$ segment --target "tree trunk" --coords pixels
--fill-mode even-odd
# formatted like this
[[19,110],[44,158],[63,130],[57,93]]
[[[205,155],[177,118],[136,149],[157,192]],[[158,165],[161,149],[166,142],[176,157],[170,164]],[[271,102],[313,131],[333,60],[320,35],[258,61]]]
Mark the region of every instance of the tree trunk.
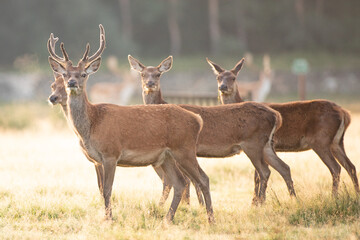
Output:
[[122,26],[122,33],[125,42],[131,42],[133,38],[133,30],[131,16],[130,0],[118,0],[119,2],[121,18]]
[[216,54],[219,50],[220,36],[219,15],[219,1],[217,0],[209,0],[209,23],[211,50],[212,54]]
[[304,25],[304,0],[295,0],[294,5],[295,3],[295,9],[297,17],[301,27],[305,26]]
[[178,0],[170,0],[170,2],[168,6],[168,12],[167,10],[168,16],[168,25],[170,37],[170,50],[172,55],[179,55],[181,50],[181,34],[179,26],[177,19],[177,12]]
[[323,13],[324,5],[324,0],[316,0],[316,12],[318,17],[321,17]]
[[237,10],[236,19],[236,27],[237,37],[240,44],[240,47],[245,50],[245,48],[246,50],[248,45],[247,42],[247,36],[245,23],[246,21],[245,13],[243,3],[242,5],[243,1],[237,0],[235,5],[238,11]]

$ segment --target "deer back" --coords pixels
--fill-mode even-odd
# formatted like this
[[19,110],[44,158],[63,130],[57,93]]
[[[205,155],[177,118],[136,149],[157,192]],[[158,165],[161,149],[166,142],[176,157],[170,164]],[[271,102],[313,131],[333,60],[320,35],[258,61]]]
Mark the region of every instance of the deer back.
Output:
[[229,145],[235,143],[239,143],[254,136],[262,135],[267,142],[269,136],[275,125],[277,125],[277,129],[281,124],[281,116],[275,111],[264,105],[252,102],[247,102],[245,103],[231,104],[219,106],[201,106],[181,104],[179,106],[190,111],[198,114],[202,117],[204,124],[199,136],[198,144],[215,145],[215,144],[224,145]]
[[[186,145],[195,145],[197,137],[202,125],[202,121],[199,116],[174,105],[129,106],[125,107],[109,104],[98,104],[93,106],[91,116],[91,137],[90,141],[102,152],[116,152],[122,149],[147,150],[162,148],[175,148]],[[120,151],[115,154],[119,155]]]

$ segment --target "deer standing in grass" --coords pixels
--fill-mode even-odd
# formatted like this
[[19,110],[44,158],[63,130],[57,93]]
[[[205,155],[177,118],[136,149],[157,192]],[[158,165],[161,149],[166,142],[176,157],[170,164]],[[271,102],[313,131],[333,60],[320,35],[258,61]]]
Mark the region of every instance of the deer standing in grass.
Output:
[[[355,167],[347,156],[344,147],[344,135],[346,130],[350,123],[350,114],[344,109],[330,101],[324,100],[312,100],[310,101],[299,101],[284,103],[267,103],[267,105],[281,114],[283,120],[283,124],[274,136],[274,146],[276,151],[285,152],[297,152],[312,149],[320,158],[329,169],[333,179],[332,193],[335,197],[338,192],[341,168],[338,162],[346,169],[354,185],[356,192],[360,193],[358,180]],[[239,93],[236,78],[244,62],[244,59],[240,60],[232,70],[228,71],[221,67],[217,64],[207,59],[217,78],[219,94],[222,104],[244,103]],[[255,171],[255,180],[259,174]]]
[[[295,196],[295,193],[289,167],[279,158],[273,150],[272,143],[272,137],[274,133],[281,125],[281,117],[279,113],[262,104],[249,102],[249,103],[220,106],[205,107],[201,106],[180,104],[179,106],[200,115],[204,123],[197,144],[197,156],[202,157],[220,158],[233,156],[243,150],[250,159],[255,168],[260,174],[259,180],[260,188],[255,191],[253,200],[253,204],[261,203],[265,201],[265,194],[270,171],[265,161],[267,162],[279,172],[286,182],[290,195]],[[141,63],[136,59],[129,55],[128,58],[131,68],[138,71],[141,75],[144,104],[148,105],[153,104],[166,104],[161,94],[160,83],[161,74],[169,70],[172,65],[172,58],[171,56],[162,61],[157,67],[147,67]]]
[[[51,84],[52,93],[49,97],[49,102],[54,105],[60,104],[65,116],[68,120],[67,94],[64,83],[63,76],[55,72],[54,71],[54,75],[55,81]],[[160,199],[159,204],[161,206],[164,204],[168,197],[171,189],[171,179],[164,173],[160,167],[154,167],[155,171],[163,182],[163,188],[162,195]],[[182,196],[182,201],[186,203],[186,204],[190,204],[190,181],[184,174],[184,181],[186,182],[186,186],[184,192]],[[195,184],[195,188],[200,205],[203,205],[204,203],[200,187]],[[59,38],[54,38],[52,34],[50,37],[50,46],[55,53],[55,45]],[[96,167],[96,172],[99,173]],[[100,189],[100,184],[98,181],[99,187]],[[100,179],[98,175],[98,180]]]
[[196,143],[202,124],[201,117],[174,105],[146,107],[142,106],[121,106],[110,104],[91,104],[88,100],[86,92],[86,83],[90,74],[94,73],[100,68],[101,55],[105,47],[105,34],[102,25],[100,25],[100,46],[97,52],[89,57],[89,44],[87,44],[85,53],[77,66],[73,66],[62,42],[61,47],[63,58],[57,56],[51,45],[51,36],[48,42],[48,50],[50,54],[49,62],[55,74],[62,74],[67,93],[67,101],[68,121],[80,140],[82,150],[89,160],[95,164],[98,173],[100,190],[104,198],[106,218],[111,219],[112,215],[110,200],[116,166],[133,167],[153,165],[160,168],[171,180],[174,187],[174,197],[166,217],[166,221],[172,221],[186,184],[179,169],[201,188],[205,200],[209,223],[214,220],[208,178],[198,164],[196,157]]

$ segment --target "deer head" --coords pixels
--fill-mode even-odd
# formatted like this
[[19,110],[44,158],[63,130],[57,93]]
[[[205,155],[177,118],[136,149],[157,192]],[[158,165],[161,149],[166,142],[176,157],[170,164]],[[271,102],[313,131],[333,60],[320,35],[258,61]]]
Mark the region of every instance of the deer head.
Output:
[[54,105],[60,104],[64,107],[67,103],[67,95],[64,83],[64,79],[63,79],[62,75],[58,75],[57,77],[56,75],[55,81],[51,84],[51,88],[52,92],[48,99],[51,104]]
[[86,83],[90,74],[95,73],[99,69],[101,61],[101,55],[105,48],[105,34],[103,26],[101,24],[99,25],[100,31],[100,46],[96,53],[89,57],[90,44],[87,44],[85,52],[83,56],[78,63],[77,66],[73,66],[65,49],[63,43],[60,45],[63,57],[59,57],[55,52],[55,45],[58,39],[59,38],[54,38],[53,34],[51,34],[47,44],[48,50],[50,54],[49,59],[50,66],[52,67],[53,71],[56,76],[61,75],[62,77],[68,93],[78,95],[82,93],[85,89]]
[[206,59],[207,61],[211,67],[216,77],[218,84],[218,90],[221,94],[226,95],[230,95],[237,91],[236,78],[243,65],[244,61],[243,57],[234,67],[234,68],[228,71],[221,67],[217,64],[211,61],[207,58]]
[[173,58],[174,57],[170,56],[163,60],[157,67],[153,67],[151,66],[147,67],[141,63],[141,62],[130,55],[128,55],[128,58],[131,68],[139,72],[141,76],[142,86],[142,88],[144,92],[152,92],[159,91],[160,87],[160,78],[162,74],[162,73],[166,72],[170,70],[172,66]]

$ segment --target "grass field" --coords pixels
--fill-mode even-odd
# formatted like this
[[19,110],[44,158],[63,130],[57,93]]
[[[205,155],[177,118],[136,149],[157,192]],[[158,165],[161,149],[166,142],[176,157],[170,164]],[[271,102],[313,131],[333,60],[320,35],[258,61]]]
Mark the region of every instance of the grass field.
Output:
[[[338,199],[331,198],[331,179],[329,171],[317,156],[311,151],[299,153],[279,153],[280,157],[289,164],[298,196],[297,200],[290,199],[284,182],[274,169],[269,180],[266,204],[260,207],[251,207],[253,188],[253,166],[244,154],[226,159],[199,159],[200,164],[210,178],[210,184],[216,221],[216,225],[208,226],[206,212],[197,202],[194,189],[191,189],[191,206],[181,205],[176,214],[173,225],[165,225],[162,220],[166,213],[170,204],[170,198],[164,207],[160,207],[156,204],[160,198],[162,187],[161,182],[151,167],[141,168],[117,168],[112,197],[114,221],[110,222],[104,221],[104,206],[97,187],[95,168],[81,153],[76,136],[66,127],[60,126],[55,128],[45,120],[37,127],[19,131],[11,130],[0,131],[0,239],[7,239],[360,239],[360,198],[355,195],[353,186],[349,177],[343,168],[341,175],[341,193]],[[360,114],[356,113],[352,115],[352,123],[346,134],[345,145],[348,155],[359,171],[360,167]]]

